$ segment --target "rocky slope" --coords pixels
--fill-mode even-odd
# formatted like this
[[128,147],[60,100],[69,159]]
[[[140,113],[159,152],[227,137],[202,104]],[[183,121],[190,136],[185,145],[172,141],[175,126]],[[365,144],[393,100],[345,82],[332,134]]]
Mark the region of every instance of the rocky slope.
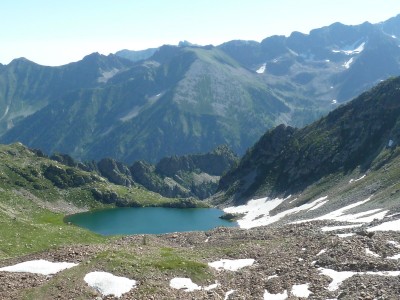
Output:
[[[157,236],[134,236],[117,239],[104,244],[84,245],[73,245],[58,248],[48,251],[0,261],[0,267],[35,259],[44,259],[56,262],[75,262],[77,266],[52,276],[24,273],[0,272],[2,283],[0,287],[0,298],[5,299],[96,299],[116,299],[113,295],[103,296],[101,292],[90,287],[84,280],[86,274],[95,271],[109,272],[114,275],[136,280],[137,285],[117,299],[288,299],[397,299],[400,295],[398,283],[400,264],[399,260],[390,258],[399,253],[400,236],[398,233],[378,232],[371,237],[356,235],[344,238],[332,233],[321,232],[320,227],[329,223],[289,225],[278,228],[263,228],[244,230],[219,228],[212,231],[172,234]],[[235,271],[222,269],[216,270],[208,264],[223,259],[231,260],[244,259],[255,259],[253,264]],[[190,291],[171,287],[171,281],[175,278],[188,278],[198,286],[207,288]]]
[[[400,95],[400,78],[394,78],[384,82],[345,105],[341,106],[321,119],[302,129],[296,129],[282,125],[266,133],[246,154],[240,162],[237,168],[232,170],[221,179],[219,190],[225,194],[226,198],[238,203],[255,196],[269,196],[273,197],[284,194],[301,193],[306,187],[318,185],[324,178],[335,176],[347,177],[354,172],[362,173],[379,172],[389,167],[392,162],[393,168],[397,165],[399,149],[398,144],[400,136],[399,125],[400,107],[399,103]],[[380,188],[389,188],[386,184]]]
[[104,158],[97,162],[95,161],[80,162],[73,159],[70,155],[58,153],[53,154],[50,159],[57,161],[71,167],[76,167],[82,170],[95,172],[100,175],[108,179],[112,183],[128,187],[134,186],[139,184],[149,190],[167,197],[176,198],[186,198],[190,197],[200,199],[204,199],[214,194],[217,188],[220,176],[237,164],[239,158],[226,146],[220,146],[209,153],[167,157],[162,159],[155,165],[142,161],[137,161],[129,166],[110,158]]
[[220,177],[230,169],[236,165],[238,161],[238,157],[226,146],[220,146],[209,153],[188,155],[179,157],[175,156],[161,159],[155,166],[150,165],[142,161],[135,162],[130,168],[134,180],[150,190],[165,196],[174,197],[193,197],[201,199],[205,199],[214,194],[217,188]]

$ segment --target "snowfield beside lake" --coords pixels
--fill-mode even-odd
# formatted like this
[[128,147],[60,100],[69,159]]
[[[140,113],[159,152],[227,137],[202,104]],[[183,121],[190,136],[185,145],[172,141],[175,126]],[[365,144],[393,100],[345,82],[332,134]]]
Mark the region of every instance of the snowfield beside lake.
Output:
[[263,198],[254,200],[250,200],[247,204],[235,207],[229,207],[224,209],[224,212],[228,213],[232,213],[245,214],[245,216],[237,221],[240,228],[249,229],[255,227],[268,225],[276,222],[288,215],[295,214],[301,211],[311,210],[321,206],[328,202],[326,195],[310,203],[307,203],[300,206],[289,209],[272,216],[268,213],[289,199],[289,197],[285,198],[286,199],[276,198],[275,199]]
[[[228,207],[224,209],[224,213],[244,214],[237,222],[240,228],[247,229],[256,227],[269,225],[279,221],[290,215],[298,214],[300,212],[309,212],[314,211],[327,204],[329,200],[327,196],[322,197],[308,203],[282,211],[272,216],[270,212],[285,202],[289,200],[290,196],[284,199],[280,198],[271,199],[269,198],[251,199],[247,204],[234,207]],[[315,218],[309,219],[299,219],[290,223],[297,224],[307,222],[323,220],[354,223],[350,225],[330,226],[321,227],[322,231],[334,231],[344,229],[349,229],[362,226],[375,220],[382,220],[388,215],[389,211],[378,208],[355,213],[348,213],[353,209],[362,205],[370,201],[371,197],[351,204],[350,204]],[[400,231],[400,220],[386,222],[379,225],[368,229],[368,231],[385,231],[389,230]],[[295,201],[296,199],[289,202]]]

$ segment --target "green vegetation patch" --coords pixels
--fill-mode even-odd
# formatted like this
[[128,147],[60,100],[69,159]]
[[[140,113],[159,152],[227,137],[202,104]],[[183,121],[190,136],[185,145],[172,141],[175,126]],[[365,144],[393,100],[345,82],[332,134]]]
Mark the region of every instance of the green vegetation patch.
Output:
[[45,209],[37,208],[37,212],[32,211],[27,204],[24,208],[16,207],[14,211],[10,210],[6,211],[0,211],[0,259],[15,257],[46,250],[52,248],[67,245],[83,243],[95,243],[104,242],[105,238],[74,226],[68,225],[63,222],[63,214],[59,214],[51,212]]
[[122,276],[127,276],[132,278],[145,280],[146,278],[164,274],[171,274],[171,279],[176,276],[191,278],[193,281],[201,283],[212,277],[212,275],[206,264],[199,261],[197,255],[184,251],[177,251],[177,249],[145,245],[143,245],[133,251],[129,249],[106,251],[98,254],[91,262],[102,265],[104,270],[118,274],[125,274]]

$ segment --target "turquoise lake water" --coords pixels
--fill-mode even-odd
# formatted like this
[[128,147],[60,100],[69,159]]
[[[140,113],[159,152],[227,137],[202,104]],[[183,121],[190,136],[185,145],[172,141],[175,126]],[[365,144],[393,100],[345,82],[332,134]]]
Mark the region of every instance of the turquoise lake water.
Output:
[[237,226],[237,223],[223,220],[218,217],[224,213],[220,210],[211,208],[182,209],[172,208],[146,207],[148,208],[117,208],[88,212],[67,216],[64,222],[70,222],[78,226],[86,228],[94,232],[104,235],[118,235],[141,234],[158,234],[174,232],[197,231],[209,230],[219,226],[232,227]]

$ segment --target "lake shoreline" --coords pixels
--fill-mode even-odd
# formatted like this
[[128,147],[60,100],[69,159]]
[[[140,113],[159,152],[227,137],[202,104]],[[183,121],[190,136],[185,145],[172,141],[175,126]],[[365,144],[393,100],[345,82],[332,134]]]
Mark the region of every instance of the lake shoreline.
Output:
[[104,236],[119,235],[150,234],[163,234],[175,232],[206,231],[218,227],[238,227],[237,223],[220,218],[225,212],[216,208],[188,208],[150,207],[114,207],[116,208],[98,209],[65,216],[63,219],[64,223],[71,224],[91,231]]

